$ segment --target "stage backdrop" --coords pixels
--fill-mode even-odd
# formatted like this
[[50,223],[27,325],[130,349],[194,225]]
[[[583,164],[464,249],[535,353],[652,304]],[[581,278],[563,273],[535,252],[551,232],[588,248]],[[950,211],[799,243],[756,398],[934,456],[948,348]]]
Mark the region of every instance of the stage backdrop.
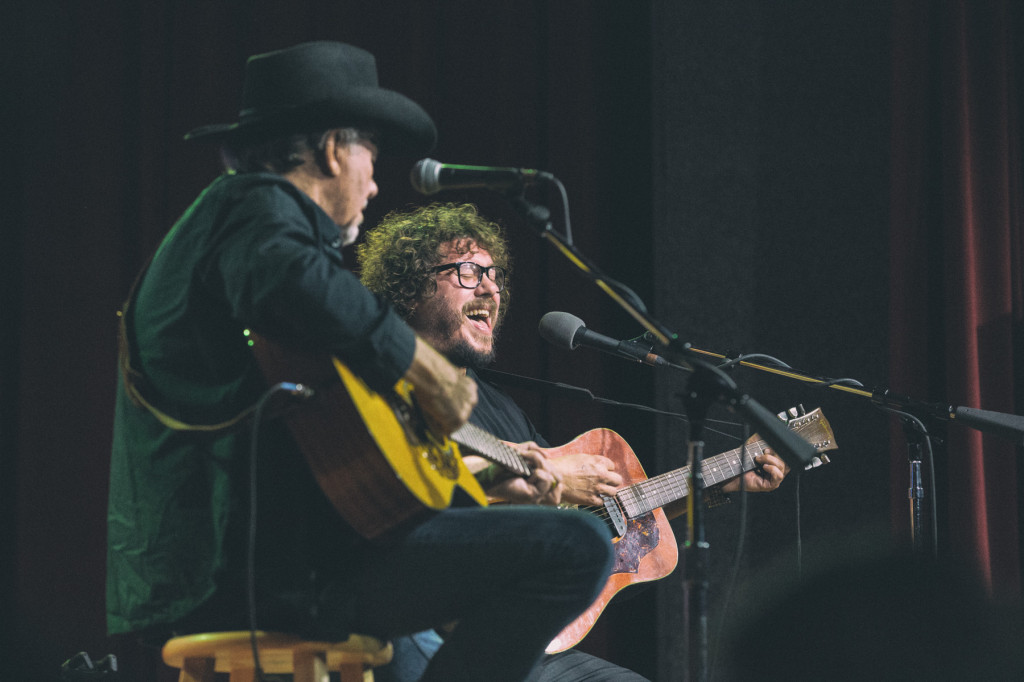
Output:
[[[797,2],[769,3],[753,1],[708,4],[659,2],[654,20],[654,240],[656,312],[683,339],[699,349],[727,355],[766,353],[813,377],[854,378],[870,387],[887,382],[890,89],[890,11],[888,2],[834,3]],[[750,496],[745,513],[737,502],[708,512],[706,530],[711,566],[709,647],[716,674],[727,676],[730,662],[720,655],[728,629],[764,594],[828,560],[871,547],[888,547],[890,534],[888,419],[864,399],[752,369],[738,368],[729,374],[742,390],[774,413],[795,406],[821,408],[834,429],[838,450],[829,453],[831,464],[790,477],[775,494]],[[661,642],[657,680],[682,680],[689,661],[684,627],[699,615],[686,607],[682,572],[659,585],[657,609]],[[715,404],[708,414],[706,456],[735,447],[742,433],[737,416]],[[658,435],[658,469],[682,466],[687,456],[687,430],[665,421]],[[659,403],[681,410],[684,377],[663,375],[656,384]]]
[[[1008,2],[750,3],[656,3],[654,22],[654,208],[657,311],[686,342],[722,353],[768,353],[817,378],[857,378],[868,391],[887,388],[927,403],[975,407],[1010,414],[1024,414],[1022,363],[1024,305],[1019,92],[1021,75],[1020,9]],[[910,547],[908,440],[899,418],[875,409],[866,397],[807,385],[751,370],[736,370],[732,378],[773,410],[797,403],[824,408],[840,445],[828,466],[788,479],[776,494],[751,498],[747,526],[740,526],[736,508],[709,514],[707,539],[711,546],[711,655],[716,671],[728,680],[729,666],[722,636],[778,584],[793,584],[808,572]],[[1001,604],[1020,596],[1020,454],[1011,441],[981,434],[962,425],[924,419],[935,440],[935,488],[926,458],[922,550],[966,569]],[[694,616],[683,600],[682,577],[659,584],[659,680],[683,679],[689,655],[681,633]],[[658,436],[659,469],[683,462],[686,432],[666,422]],[[829,648],[829,643],[800,642],[780,623],[764,642],[802,656],[805,646]],[[679,404],[680,381],[661,376],[656,389],[661,404]],[[746,549],[738,556],[737,541],[745,530]],[[938,529],[930,522],[935,502]]]

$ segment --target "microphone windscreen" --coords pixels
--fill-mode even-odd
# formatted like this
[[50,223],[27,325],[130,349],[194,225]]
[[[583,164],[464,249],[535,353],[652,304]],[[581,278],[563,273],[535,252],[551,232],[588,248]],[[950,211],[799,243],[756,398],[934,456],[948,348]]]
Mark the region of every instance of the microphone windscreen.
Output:
[[551,311],[542,316],[538,326],[538,330],[541,336],[550,343],[556,346],[565,348],[573,351],[578,345],[575,341],[575,337],[578,330],[586,327],[581,319],[568,313],[559,311]]
[[427,195],[437,193],[441,188],[439,178],[440,171],[442,164],[432,159],[426,158],[417,162],[410,171],[410,181],[413,188],[420,193]]

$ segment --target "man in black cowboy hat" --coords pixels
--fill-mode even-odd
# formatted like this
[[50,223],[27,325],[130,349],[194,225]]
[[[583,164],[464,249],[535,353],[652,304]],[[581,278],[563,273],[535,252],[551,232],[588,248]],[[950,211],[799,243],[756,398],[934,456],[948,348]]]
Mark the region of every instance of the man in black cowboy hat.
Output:
[[[133,632],[157,641],[176,633],[257,627],[336,641],[352,631],[387,637],[455,621],[459,622],[423,678],[434,680],[520,680],[528,674],[550,639],[592,601],[608,573],[611,552],[606,531],[588,515],[533,506],[509,508],[451,507],[378,542],[368,542],[335,511],[282,420],[260,420],[267,384],[253,355],[251,329],[286,346],[336,356],[373,390],[385,394],[402,378],[414,385],[417,404],[440,431],[450,432],[464,424],[476,401],[476,386],[402,322],[387,303],[365,289],[343,265],[339,248],[355,239],[366,203],[378,193],[372,174],[378,146],[418,154],[431,149],[436,133],[430,117],[415,103],[378,85],[374,58],[363,50],[339,43],[317,42],[252,57],[247,64],[242,109],[237,123],[200,128],[186,137],[220,141],[235,170],[216,179],[175,224],[132,290],[121,316],[122,370],[115,415],[108,522],[108,628],[111,634]],[[557,504],[563,487],[537,452],[522,450],[532,473],[493,485],[487,492],[516,501]],[[249,596],[254,595],[255,617],[250,619]]]

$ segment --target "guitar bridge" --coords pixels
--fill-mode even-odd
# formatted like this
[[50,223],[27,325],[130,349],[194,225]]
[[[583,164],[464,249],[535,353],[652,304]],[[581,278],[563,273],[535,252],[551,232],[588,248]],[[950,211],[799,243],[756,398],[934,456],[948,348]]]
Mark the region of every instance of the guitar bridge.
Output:
[[415,445],[421,457],[427,461],[428,466],[446,479],[457,480],[460,474],[459,465],[460,460],[452,443],[447,438],[435,436],[414,406],[414,396],[404,384],[393,394],[384,397],[405,434],[406,441],[411,445]]
[[615,534],[616,537],[623,537],[626,532],[626,519],[618,503],[614,497],[606,496],[602,496],[602,500],[607,514],[607,520]]

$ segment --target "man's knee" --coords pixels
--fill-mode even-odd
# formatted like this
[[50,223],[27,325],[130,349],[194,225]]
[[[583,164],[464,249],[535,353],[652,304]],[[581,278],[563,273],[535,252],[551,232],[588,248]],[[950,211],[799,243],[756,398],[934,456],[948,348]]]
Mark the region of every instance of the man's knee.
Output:
[[564,543],[563,558],[567,561],[573,562],[573,569],[592,575],[594,580],[602,584],[610,569],[614,554],[610,532],[605,523],[591,513],[568,510],[564,510],[558,519],[559,529],[550,531],[558,534]]

